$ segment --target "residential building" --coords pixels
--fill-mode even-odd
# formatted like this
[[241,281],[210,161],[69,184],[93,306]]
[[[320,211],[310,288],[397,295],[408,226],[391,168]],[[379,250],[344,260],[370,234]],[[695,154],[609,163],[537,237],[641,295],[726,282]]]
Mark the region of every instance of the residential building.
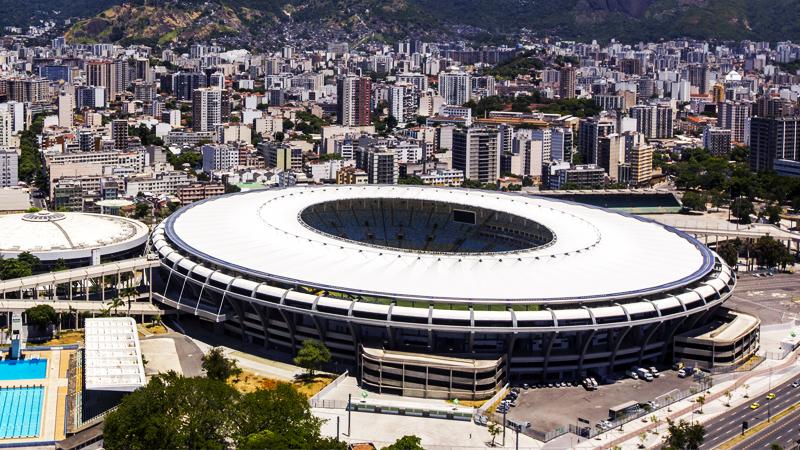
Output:
[[773,170],[775,161],[780,160],[800,161],[800,117],[788,117],[766,118],[755,117],[750,120],[750,168],[755,171]]
[[480,128],[473,127],[469,128],[453,130],[452,168],[463,171],[465,179],[475,180],[484,183],[494,183],[500,177],[500,158],[499,135],[497,130],[489,128]]
[[15,187],[18,185],[18,160],[19,156],[15,150],[11,150],[0,148],[0,188]]
[[203,132],[214,131],[217,125],[222,123],[221,111],[222,93],[219,89],[213,88],[200,88],[193,91],[192,128],[195,132]]
[[722,128],[708,126],[704,129],[702,137],[703,147],[709,150],[712,155],[717,156],[724,156],[728,154],[731,149],[732,141],[732,134],[731,130]]
[[370,78],[353,76],[347,76],[339,79],[337,86],[337,115],[338,123],[344,126],[367,126],[371,124],[371,109],[372,83]]
[[439,75],[438,84],[439,95],[444,99],[444,103],[450,105],[462,105],[468,102],[472,97],[472,87],[469,73],[458,71],[452,71],[450,72],[444,72]]

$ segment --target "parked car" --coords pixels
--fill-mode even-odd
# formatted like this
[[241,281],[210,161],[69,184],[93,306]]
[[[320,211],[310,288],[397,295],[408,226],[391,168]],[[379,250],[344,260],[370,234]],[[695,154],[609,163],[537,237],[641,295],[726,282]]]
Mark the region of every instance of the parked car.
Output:
[[660,377],[661,375],[661,373],[654,367],[652,366],[648,368],[649,372],[656,378]]

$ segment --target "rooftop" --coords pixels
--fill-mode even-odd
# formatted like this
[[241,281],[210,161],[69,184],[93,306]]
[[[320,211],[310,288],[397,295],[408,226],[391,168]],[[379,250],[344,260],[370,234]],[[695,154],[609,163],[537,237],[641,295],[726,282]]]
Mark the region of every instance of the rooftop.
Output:
[[[713,254],[696,240],[674,229],[647,219],[553,199],[484,191],[406,186],[377,186],[373,185],[278,189],[242,193],[218,197],[190,205],[170,217],[165,226],[167,237],[176,248],[200,261],[207,261],[254,278],[329,290],[394,298],[491,301],[568,299],[575,300],[633,297],[684,286],[705,276],[713,266]],[[425,252],[412,248],[372,245],[360,239],[344,239],[305,225],[300,214],[310,206],[345,199],[388,199],[396,201],[456,204],[468,209],[494,210],[538,224],[554,233],[555,239],[546,245],[498,253],[479,251],[471,254],[443,251]],[[383,223],[400,220],[387,209]],[[392,222],[393,226],[407,226],[409,222]],[[373,218],[355,223],[378,223]]]
[[85,389],[90,390],[97,390],[131,392],[144,385],[146,381],[136,324],[133,318],[128,317],[86,318],[85,333]]
[[30,252],[43,259],[47,259],[46,254],[50,252],[65,252],[79,250],[85,251],[115,245],[138,245],[145,241],[149,232],[147,226],[140,222],[122,217],[105,215],[67,212],[61,213],[41,211],[36,213],[14,214],[0,216],[0,253],[4,257],[14,256],[22,252]]

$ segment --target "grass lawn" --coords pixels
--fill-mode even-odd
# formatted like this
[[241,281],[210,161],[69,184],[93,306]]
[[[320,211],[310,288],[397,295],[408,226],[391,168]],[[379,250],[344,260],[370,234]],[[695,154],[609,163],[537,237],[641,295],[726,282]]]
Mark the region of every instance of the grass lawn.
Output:
[[55,338],[38,345],[48,346],[52,346],[67,345],[79,343],[83,341],[84,337],[83,331],[77,330],[63,330],[58,338]]
[[[241,392],[252,392],[258,389],[273,389],[281,381],[272,378],[261,376],[247,370],[243,370],[239,376],[228,381],[231,385]],[[313,380],[301,379],[297,379],[291,383],[298,391],[310,398],[321,390],[335,379],[334,375],[320,375],[315,376]]]

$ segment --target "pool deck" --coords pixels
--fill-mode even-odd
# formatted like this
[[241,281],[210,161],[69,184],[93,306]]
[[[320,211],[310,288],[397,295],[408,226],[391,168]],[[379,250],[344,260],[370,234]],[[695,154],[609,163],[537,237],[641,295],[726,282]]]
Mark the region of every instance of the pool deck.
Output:
[[47,351],[33,351],[25,353],[27,358],[36,357],[47,359],[47,369],[46,378],[30,380],[0,380],[0,388],[11,387],[20,387],[36,385],[44,386],[44,398],[41,413],[40,435],[35,437],[8,439],[0,439],[0,444],[33,442],[52,441],[62,439],[65,433],[64,427],[65,409],[65,398],[67,391],[66,369],[68,365],[69,357],[72,351],[54,349]]

